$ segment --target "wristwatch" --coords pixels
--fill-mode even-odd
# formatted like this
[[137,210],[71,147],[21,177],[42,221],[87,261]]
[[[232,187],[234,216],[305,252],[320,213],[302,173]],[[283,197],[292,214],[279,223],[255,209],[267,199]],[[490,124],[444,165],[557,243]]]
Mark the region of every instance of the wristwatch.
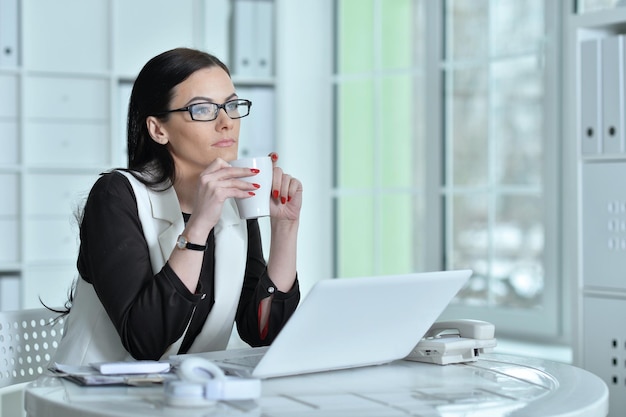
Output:
[[176,247],[179,249],[188,249],[198,251],[206,251],[208,246],[209,245],[202,245],[191,243],[189,242],[185,236],[181,235],[179,235],[179,236],[176,243]]

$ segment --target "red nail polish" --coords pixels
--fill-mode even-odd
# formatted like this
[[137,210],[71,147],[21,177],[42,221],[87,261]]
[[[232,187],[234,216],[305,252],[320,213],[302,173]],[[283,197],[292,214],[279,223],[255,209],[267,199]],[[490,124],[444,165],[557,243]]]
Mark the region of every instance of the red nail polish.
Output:
[[288,196],[287,201],[290,202],[292,198],[290,197],[292,196]]
[[250,170],[252,173],[256,173],[255,174],[260,172],[260,170],[255,168],[251,168]]
[[274,162],[278,160],[278,155],[276,153],[272,153],[271,158],[273,162],[274,160]]
[[255,196],[255,193],[250,191],[250,192],[247,193],[251,196]]
[[259,188],[261,187],[260,184],[254,183],[252,183],[253,186],[258,189]]
[[281,203],[284,204],[286,203],[286,198],[285,197],[281,197]]
[[273,198],[276,199],[278,198],[279,194],[278,190],[274,190],[273,193]]

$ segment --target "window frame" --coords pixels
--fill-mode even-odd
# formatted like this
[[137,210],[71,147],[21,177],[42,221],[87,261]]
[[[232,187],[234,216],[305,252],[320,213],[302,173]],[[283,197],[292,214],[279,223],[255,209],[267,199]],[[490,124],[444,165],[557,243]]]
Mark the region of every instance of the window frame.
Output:
[[[543,170],[542,198],[545,203],[544,218],[544,266],[546,279],[544,284],[542,308],[530,310],[497,307],[478,307],[452,303],[440,318],[472,318],[490,321],[496,325],[499,336],[530,339],[549,340],[553,342],[565,342],[570,338],[568,312],[570,300],[567,281],[563,276],[563,271],[567,269],[563,259],[563,242],[562,189],[563,184],[562,171],[561,87],[563,32],[561,26],[566,7],[559,2],[544,0],[546,29],[551,38],[544,45],[544,92],[545,114],[543,152]],[[428,104],[425,108],[426,114],[425,137],[440,140],[427,140],[425,146],[426,182],[424,190],[426,200],[424,229],[421,233],[426,238],[421,259],[425,271],[446,269],[446,248],[445,225],[451,214],[445,203],[446,188],[443,183],[446,166],[443,151],[446,138],[444,90],[444,47],[445,43],[444,2],[424,1],[427,38],[424,93],[428,99]],[[334,72],[331,83],[334,90],[341,79]],[[334,187],[331,196],[334,205],[341,192]],[[333,102],[335,118],[337,102],[335,96]],[[335,32],[335,52],[339,35]],[[337,263],[335,259],[334,273],[337,277]],[[333,133],[334,141],[338,139],[336,129]],[[378,7],[377,3],[383,0],[374,0],[374,8]],[[338,247],[335,234],[334,247]],[[337,7],[333,7],[333,13],[337,13]],[[333,214],[333,222],[338,221]],[[375,42],[377,48],[380,42]]]
[[[545,18],[546,30],[551,36],[550,41],[544,44],[544,103],[545,107],[543,133],[543,170],[542,198],[545,204],[543,225],[545,242],[543,254],[545,273],[542,308],[529,310],[498,307],[481,307],[458,304],[451,304],[442,315],[442,319],[471,318],[493,322],[500,336],[515,338],[549,339],[555,342],[565,342],[569,336],[565,325],[566,303],[562,272],[560,240],[561,227],[559,215],[561,208],[561,161],[560,86],[559,74],[561,69],[561,17],[563,13],[561,2],[545,1]],[[436,221],[427,222],[429,236],[440,236],[441,244],[428,246],[432,252],[426,257],[434,262],[428,265],[429,269],[445,268],[445,225],[451,214],[444,202],[446,191],[443,178],[445,167],[443,161],[446,157],[441,150],[445,145],[445,102],[443,102],[445,77],[443,69],[445,65],[444,58],[445,31],[444,18],[444,3],[436,4],[427,2],[427,22],[439,22],[439,28],[434,24],[428,31],[434,38],[429,43],[430,48],[435,50],[429,52],[428,74],[429,84],[438,90],[428,92],[441,100],[438,106],[429,106],[427,120],[436,124],[431,129],[441,141],[432,147],[431,153],[438,156],[428,158],[427,178],[437,178],[436,183],[431,184],[432,190],[428,200],[437,202],[430,216],[438,216]]]

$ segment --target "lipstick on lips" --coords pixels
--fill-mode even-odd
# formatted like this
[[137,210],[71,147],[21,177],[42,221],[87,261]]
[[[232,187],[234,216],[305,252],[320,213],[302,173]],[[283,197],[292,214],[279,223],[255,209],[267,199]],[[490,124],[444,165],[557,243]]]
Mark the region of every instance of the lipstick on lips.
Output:
[[230,139],[227,138],[223,139],[222,139],[212,144],[213,147],[220,147],[220,148],[233,146],[236,142],[234,139]]

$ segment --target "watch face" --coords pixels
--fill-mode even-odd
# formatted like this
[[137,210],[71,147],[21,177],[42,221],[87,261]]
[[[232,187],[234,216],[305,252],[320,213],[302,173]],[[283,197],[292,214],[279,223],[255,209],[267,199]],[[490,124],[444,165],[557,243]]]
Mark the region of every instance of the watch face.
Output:
[[185,249],[187,245],[187,241],[185,237],[181,235],[181,236],[178,237],[177,242],[176,244],[179,249]]

